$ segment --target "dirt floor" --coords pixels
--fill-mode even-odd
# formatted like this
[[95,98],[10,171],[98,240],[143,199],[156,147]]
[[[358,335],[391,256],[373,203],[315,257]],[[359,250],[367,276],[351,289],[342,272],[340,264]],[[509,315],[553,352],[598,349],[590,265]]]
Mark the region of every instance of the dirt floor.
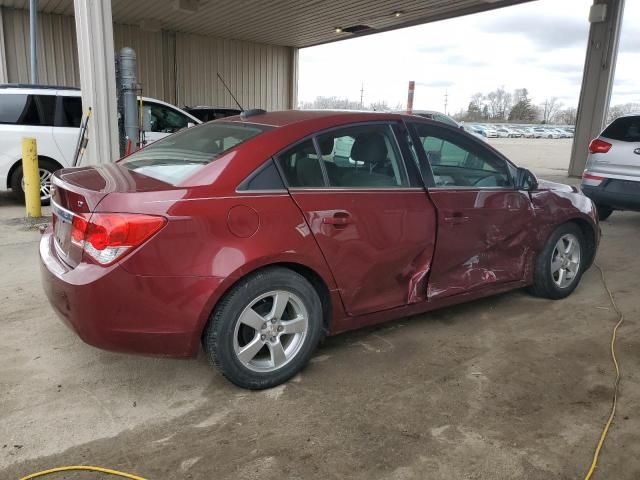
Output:
[[[613,373],[608,342],[615,319],[597,269],[588,270],[575,294],[562,301],[541,300],[519,291],[329,339],[303,372],[287,384],[264,392],[247,392],[230,385],[203,358],[180,360],[129,356],[100,351],[84,344],[53,315],[40,288],[37,255],[38,231],[24,227],[22,208],[2,193],[0,209],[0,479],[11,479],[59,465],[90,464],[125,470],[150,479],[399,479],[578,479],[584,476],[610,407]],[[640,477],[640,341],[637,238],[640,227],[640,213],[615,213],[602,225],[603,236],[598,258],[627,320],[620,332],[618,348],[623,374],[618,415],[603,451],[596,479],[635,479]],[[65,474],[46,478],[99,478],[94,475]],[[514,148],[505,139],[501,148]]]

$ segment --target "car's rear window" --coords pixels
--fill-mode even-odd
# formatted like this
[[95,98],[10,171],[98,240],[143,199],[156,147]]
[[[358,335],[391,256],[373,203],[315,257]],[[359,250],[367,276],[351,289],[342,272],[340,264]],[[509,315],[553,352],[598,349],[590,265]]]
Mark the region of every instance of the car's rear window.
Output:
[[172,184],[176,184],[183,180],[227,151],[252,138],[272,128],[264,125],[249,124],[213,122],[190,128],[155,142],[125,158],[119,163],[124,167],[141,174]]
[[603,132],[600,136],[615,140],[631,142],[640,142],[640,116],[628,116],[626,117],[621,117],[613,121]]

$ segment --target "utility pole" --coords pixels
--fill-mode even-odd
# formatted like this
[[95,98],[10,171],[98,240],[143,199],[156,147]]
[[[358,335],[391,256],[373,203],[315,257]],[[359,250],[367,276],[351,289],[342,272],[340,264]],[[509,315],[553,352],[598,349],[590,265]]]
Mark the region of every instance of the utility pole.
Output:
[[364,85],[362,81],[361,85],[360,96],[360,103],[361,109],[364,109],[363,99]]
[[415,92],[415,81],[409,81],[408,90],[407,104],[406,113],[408,114],[412,114],[413,112],[414,90]]
[[449,91],[445,90],[444,101],[444,111],[445,115],[447,114],[448,98],[448,92]]

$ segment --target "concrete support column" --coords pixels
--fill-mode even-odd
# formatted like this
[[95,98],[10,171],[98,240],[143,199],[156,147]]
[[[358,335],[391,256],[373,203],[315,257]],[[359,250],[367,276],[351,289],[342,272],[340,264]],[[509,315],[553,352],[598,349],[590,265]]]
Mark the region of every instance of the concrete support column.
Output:
[[298,103],[298,82],[299,60],[299,49],[295,47],[291,47],[291,56],[290,81],[288,99],[288,109],[297,109]]
[[88,126],[88,145],[82,161],[83,165],[111,162],[119,157],[117,115],[115,65],[113,32],[111,0],[74,0],[75,19],[78,48],[78,58],[83,110],[85,116],[90,106],[92,113]]
[[572,176],[581,176],[587,159],[589,142],[600,133],[604,126],[609,106],[618,50],[619,38],[622,22],[624,6],[624,0],[594,0],[590,17],[591,22],[584,71],[577,116],[576,128],[568,174]]
[[6,52],[5,44],[5,40],[3,12],[4,7],[0,7],[0,83],[8,83],[7,57]]

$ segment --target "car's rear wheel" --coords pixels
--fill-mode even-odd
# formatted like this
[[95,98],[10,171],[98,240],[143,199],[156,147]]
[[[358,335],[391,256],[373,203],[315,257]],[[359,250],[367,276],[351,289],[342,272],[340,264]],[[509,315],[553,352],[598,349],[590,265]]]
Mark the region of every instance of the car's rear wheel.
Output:
[[[53,173],[61,167],[54,162],[45,158],[39,158],[38,160],[40,183],[40,199],[42,205],[49,205],[51,198],[51,190]],[[15,198],[22,202],[25,202],[24,182],[22,165],[20,164],[14,171],[10,180],[10,187]]]
[[224,376],[240,387],[251,389],[271,388],[288,380],[304,367],[319,342],[322,332],[322,306],[318,295],[313,286],[302,276],[286,268],[272,267],[255,273],[240,281],[224,298],[214,310],[203,335],[203,346],[211,363],[218,367]]
[[613,210],[610,206],[596,204],[596,208],[599,221],[603,221],[610,217],[610,216],[613,212]]
[[584,270],[587,256],[586,245],[583,234],[579,227],[571,222],[558,227],[549,238],[542,251],[536,259],[534,274],[534,282],[531,289],[535,295],[552,299],[564,298],[571,294],[577,286]]

